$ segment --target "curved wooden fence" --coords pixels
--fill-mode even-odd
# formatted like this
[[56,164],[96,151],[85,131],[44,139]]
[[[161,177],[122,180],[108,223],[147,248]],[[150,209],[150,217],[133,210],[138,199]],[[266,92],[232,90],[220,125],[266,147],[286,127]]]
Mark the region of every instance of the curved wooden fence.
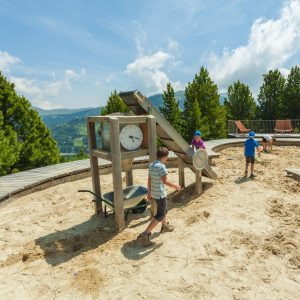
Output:
[[[5,176],[0,177],[0,205],[1,205],[18,197],[53,186],[63,183],[88,177],[91,175],[90,170],[90,160],[88,159],[65,163],[38,168]],[[241,138],[237,139],[223,139],[207,141],[206,145],[210,161],[220,155],[217,152],[232,146],[242,146],[245,138]],[[142,169],[147,168],[149,159],[148,156],[136,158],[133,163],[133,169]],[[103,159],[99,159],[99,167],[100,175],[102,175],[111,173],[111,162]],[[289,145],[300,146],[300,139],[278,139],[275,145],[282,146],[287,146]],[[176,155],[171,152],[167,163],[167,167],[178,167],[178,159]]]

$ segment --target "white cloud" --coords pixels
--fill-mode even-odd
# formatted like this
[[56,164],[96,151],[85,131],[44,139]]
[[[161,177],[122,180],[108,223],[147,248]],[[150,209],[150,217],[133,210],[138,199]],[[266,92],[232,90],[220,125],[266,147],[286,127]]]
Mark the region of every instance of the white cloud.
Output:
[[170,57],[170,55],[164,52],[160,51],[158,51],[152,55],[148,56],[147,55],[136,59],[135,61],[127,66],[126,72],[130,73],[137,72],[141,72],[145,69],[154,70],[160,69]]
[[3,71],[9,72],[12,65],[19,63],[21,60],[17,57],[15,57],[6,52],[4,52],[0,51],[0,70]]
[[223,54],[219,56],[212,52],[208,56],[209,65],[208,67],[212,77],[217,83],[221,89],[227,88],[228,85],[239,79],[254,88],[256,93],[262,79],[262,74],[266,73],[269,69],[273,69],[278,68],[284,70],[287,63],[295,54],[300,52],[300,0],[290,0],[284,4],[278,19],[265,20],[259,19],[253,23],[247,45],[241,46],[231,51],[224,49]]
[[44,109],[50,109],[62,107],[60,105],[52,104],[49,100],[49,98],[58,96],[61,93],[66,90],[72,90],[72,86],[74,82],[76,82],[84,77],[86,73],[85,69],[81,68],[80,73],[75,72],[74,70],[70,69],[65,70],[62,78],[58,79],[56,73],[54,72],[51,73],[51,80],[45,81],[39,81],[32,79],[21,77],[10,76],[10,81],[14,83],[16,91],[21,94],[27,97],[33,105],[35,105]]
[[181,85],[179,81],[172,82],[167,75],[162,69],[164,68],[166,64],[171,58],[170,54],[162,51],[159,51],[151,55],[146,55],[138,58],[127,66],[125,73],[130,74],[138,79],[138,83],[136,87],[142,90],[145,94],[149,94],[160,93],[165,89],[168,82],[171,82],[175,90],[182,89]]

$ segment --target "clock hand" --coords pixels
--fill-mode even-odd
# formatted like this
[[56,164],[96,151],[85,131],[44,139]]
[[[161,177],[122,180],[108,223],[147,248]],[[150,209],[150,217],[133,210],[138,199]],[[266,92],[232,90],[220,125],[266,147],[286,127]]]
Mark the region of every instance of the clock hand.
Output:
[[132,136],[129,136],[129,138],[134,139],[140,139],[140,138]]

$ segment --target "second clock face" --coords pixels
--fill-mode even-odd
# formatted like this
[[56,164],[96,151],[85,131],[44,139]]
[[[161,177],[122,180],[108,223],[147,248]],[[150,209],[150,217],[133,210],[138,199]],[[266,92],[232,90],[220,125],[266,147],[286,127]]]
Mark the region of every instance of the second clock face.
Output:
[[132,124],[123,127],[120,132],[120,142],[123,148],[127,150],[134,150],[138,149],[141,145],[143,140],[143,134],[139,126]]

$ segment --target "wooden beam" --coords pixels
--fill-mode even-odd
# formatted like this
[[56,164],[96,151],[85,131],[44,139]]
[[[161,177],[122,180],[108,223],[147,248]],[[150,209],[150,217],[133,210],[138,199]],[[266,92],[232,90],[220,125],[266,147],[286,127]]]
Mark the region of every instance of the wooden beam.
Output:
[[179,184],[181,187],[185,187],[185,179],[184,166],[184,162],[180,159],[178,159],[178,168],[179,180]]
[[126,171],[126,186],[128,187],[133,185],[133,172],[131,168],[129,171]]
[[196,179],[195,177],[195,190],[198,195],[200,195],[202,192],[202,178],[201,171],[197,170],[196,169],[195,175]]
[[[149,117],[148,115],[148,137],[149,157],[149,163],[154,162],[152,161],[156,160],[157,145],[156,128],[156,120],[154,116],[150,115]],[[151,215],[152,217],[156,215],[157,207],[155,200],[151,200]]]
[[[92,181],[93,188],[93,192],[100,197],[101,197],[101,190],[100,179],[98,162],[98,158],[92,155],[92,149],[94,149],[97,147],[96,142],[96,140],[95,123],[91,122],[87,122],[88,140],[90,155],[90,162]],[[101,200],[98,199],[98,200],[94,202],[95,204],[95,213],[96,215],[102,212],[102,205]],[[94,200],[96,200],[95,198],[94,196]]]
[[87,117],[88,122],[110,122],[111,119],[117,117],[119,121],[119,124],[124,123],[128,124],[145,123],[147,122],[147,116],[112,116],[106,115],[108,116],[93,116]]
[[112,160],[113,185],[114,195],[115,220],[115,222],[117,231],[121,232],[125,228],[124,209],[123,189],[122,186],[122,174],[121,157],[121,153],[119,137],[119,125],[118,118],[111,118],[110,121],[111,152]]

